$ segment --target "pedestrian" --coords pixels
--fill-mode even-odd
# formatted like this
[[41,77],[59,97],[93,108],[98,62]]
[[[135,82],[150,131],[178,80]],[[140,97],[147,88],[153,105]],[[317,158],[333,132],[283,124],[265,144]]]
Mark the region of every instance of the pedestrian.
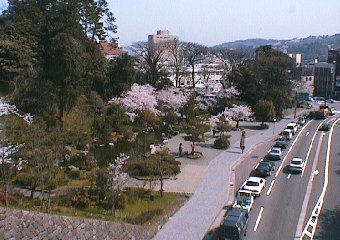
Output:
[[189,145],[191,146],[191,155],[194,156],[194,145],[193,144]]
[[182,157],[182,153],[183,149],[182,144],[181,142],[179,145],[179,157]]
[[243,130],[241,134],[240,144],[240,148],[241,148],[243,154],[245,147],[245,131]]

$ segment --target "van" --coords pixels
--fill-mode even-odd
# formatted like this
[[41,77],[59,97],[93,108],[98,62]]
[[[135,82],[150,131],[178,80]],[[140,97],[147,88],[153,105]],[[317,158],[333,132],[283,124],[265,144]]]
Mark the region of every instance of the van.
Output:
[[220,226],[219,231],[219,239],[222,240],[226,239],[239,240],[243,239],[243,238],[246,234],[247,227],[248,223],[248,213],[245,211],[241,209],[233,208],[232,210],[228,211],[223,220],[223,221]]
[[293,130],[288,129],[284,129],[281,133],[282,137],[288,140],[291,140],[293,136],[292,131]]
[[293,122],[289,123],[286,128],[286,129],[290,129],[291,130],[293,135],[296,135],[294,134],[298,131],[297,124]]

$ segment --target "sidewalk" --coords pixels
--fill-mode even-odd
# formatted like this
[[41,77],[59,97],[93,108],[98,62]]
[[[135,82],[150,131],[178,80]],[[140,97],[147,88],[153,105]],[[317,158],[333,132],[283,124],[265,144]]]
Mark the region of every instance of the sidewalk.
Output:
[[[242,155],[239,146],[239,132],[233,132],[232,143],[231,147],[227,150],[219,153],[211,160],[202,160],[210,163],[205,170],[200,169],[192,172],[191,178],[198,178],[202,175],[201,180],[197,184],[197,188],[190,200],[164,225],[154,238],[156,240],[185,240],[194,239],[192,240],[202,239],[229,198],[231,171],[231,167],[253,148],[258,144],[267,140],[273,137],[273,127],[271,123],[268,130],[257,131],[254,135],[247,134],[245,142],[246,149]],[[289,122],[293,120],[293,116],[289,116],[276,123],[274,135],[276,135],[282,131]],[[184,171],[191,172],[184,167]],[[205,154],[208,149],[204,149]],[[250,133],[251,131],[245,130]]]

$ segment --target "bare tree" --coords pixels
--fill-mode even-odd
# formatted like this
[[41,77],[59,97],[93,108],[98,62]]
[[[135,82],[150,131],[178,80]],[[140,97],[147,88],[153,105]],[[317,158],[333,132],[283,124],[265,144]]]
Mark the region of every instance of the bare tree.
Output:
[[188,42],[186,42],[182,44],[181,50],[183,54],[184,58],[190,65],[192,69],[191,75],[192,81],[192,87],[195,88],[195,64],[199,63],[204,57],[204,55],[208,52],[208,48],[202,45],[201,45],[194,43]]
[[175,68],[175,76],[176,84],[175,82],[176,87],[180,87],[179,79],[180,77],[180,72],[183,65],[183,56],[181,51],[180,50],[180,43],[177,39],[173,41],[169,41],[167,44],[167,50],[170,56],[171,61],[171,65]]
[[217,54],[218,54],[220,60],[221,60],[224,71],[224,75],[223,78],[224,82],[221,84],[226,88],[231,87],[232,83],[230,79],[228,79],[228,75],[234,66],[237,66],[242,65],[245,60],[249,58],[248,54],[245,50],[237,49],[233,49],[223,48],[218,50]]
[[163,57],[166,51],[166,45],[164,44],[159,44],[152,46],[154,47],[149,47],[147,42],[137,42],[132,45],[131,49],[132,51],[136,56],[139,60],[140,66],[139,64],[140,69],[144,71],[146,75],[147,80],[146,82],[152,86],[156,86],[156,83],[161,79],[162,75],[162,71],[164,67]]

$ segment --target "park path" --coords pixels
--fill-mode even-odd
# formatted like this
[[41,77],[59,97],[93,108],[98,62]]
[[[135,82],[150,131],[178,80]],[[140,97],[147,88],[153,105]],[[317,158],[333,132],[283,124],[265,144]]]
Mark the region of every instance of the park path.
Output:
[[[209,161],[208,165],[198,186],[190,200],[167,222],[155,236],[153,240],[191,240],[189,239],[197,240],[202,239],[217,216],[225,204],[229,200],[230,192],[230,174],[232,166],[255,147],[259,144],[273,137],[273,125],[266,130],[256,131],[256,134],[246,136],[245,144],[246,149],[243,155],[239,147],[239,141],[235,140],[228,150],[222,151]],[[293,116],[289,116],[276,123],[274,135],[276,135],[284,129],[287,124],[293,120]],[[233,132],[234,138],[239,139],[240,132]]]

